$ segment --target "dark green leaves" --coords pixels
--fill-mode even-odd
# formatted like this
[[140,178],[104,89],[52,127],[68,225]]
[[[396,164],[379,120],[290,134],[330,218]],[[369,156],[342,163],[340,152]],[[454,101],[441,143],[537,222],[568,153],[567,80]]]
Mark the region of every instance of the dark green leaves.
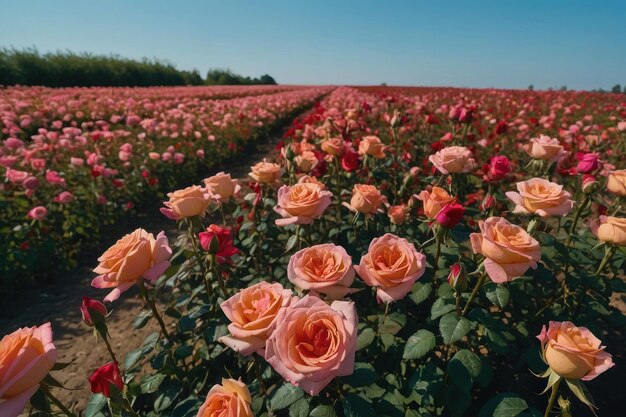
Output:
[[501,309],[505,307],[508,303],[510,298],[510,294],[508,289],[501,285],[489,284],[485,286],[485,292],[488,299],[497,307]]
[[480,417],[515,417],[528,409],[527,402],[513,393],[507,392],[499,394],[488,401],[483,407],[480,412]]
[[451,344],[460,340],[468,333],[471,328],[471,322],[465,318],[458,316],[456,312],[451,312],[442,317],[439,324],[440,331],[443,338],[444,343]]
[[269,405],[271,409],[276,410],[280,410],[288,407],[296,401],[304,396],[304,392],[299,388],[289,383],[285,383],[276,391],[270,401]]
[[436,343],[435,335],[431,332],[425,329],[421,329],[413,335],[409,337],[405,346],[403,357],[405,359],[417,359],[422,357],[434,348]]

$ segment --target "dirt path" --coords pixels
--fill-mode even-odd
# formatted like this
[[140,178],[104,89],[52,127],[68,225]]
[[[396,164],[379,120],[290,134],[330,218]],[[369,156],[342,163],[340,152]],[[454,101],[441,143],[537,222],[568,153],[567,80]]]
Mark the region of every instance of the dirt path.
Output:
[[[95,275],[92,271],[98,256],[121,236],[140,226],[153,233],[164,230],[172,242],[178,233],[174,222],[165,218],[155,206],[154,211],[140,218],[116,224],[99,244],[94,253],[85,255],[82,260],[82,266],[60,277],[52,283],[34,289],[26,289],[9,300],[0,300],[0,335],[8,334],[19,327],[40,325],[48,321],[52,323],[55,344],[59,353],[58,362],[75,362],[62,371],[55,371],[53,376],[67,387],[76,390],[59,390],[55,393],[64,403],[82,411],[91,395],[88,380],[89,375],[100,366],[111,360],[102,341],[97,343],[91,329],[83,324],[80,311],[82,295],[101,300],[108,292],[91,287],[90,283]],[[145,337],[159,329],[156,321],[152,320],[144,328],[137,330],[131,325],[142,307],[137,290],[131,289],[114,303],[114,310],[107,321],[113,348],[119,360],[123,362],[125,355],[142,344]],[[228,172],[235,178],[245,179],[251,165],[275,152],[275,146],[281,139],[284,129],[277,129],[270,137],[259,142],[253,151],[246,151],[236,160],[210,170],[207,176],[220,171]]]

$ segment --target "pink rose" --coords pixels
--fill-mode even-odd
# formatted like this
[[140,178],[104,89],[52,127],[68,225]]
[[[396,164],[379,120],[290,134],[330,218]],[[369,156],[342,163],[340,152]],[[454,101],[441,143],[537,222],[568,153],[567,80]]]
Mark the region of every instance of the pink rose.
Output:
[[536,337],[541,341],[542,349],[542,355],[544,360],[557,375],[569,379],[581,379],[585,381],[591,380],[615,365],[612,360],[612,355],[604,351],[605,347],[601,345],[601,341],[597,338],[585,327],[577,327],[571,322],[562,322],[550,321],[547,329],[543,325],[541,333]]
[[429,160],[441,174],[460,173],[464,173],[469,172],[474,169],[475,163],[470,150],[464,147],[456,146],[450,146],[442,149],[434,154],[429,156]]
[[516,183],[518,192],[509,191],[505,193],[508,198],[517,205],[512,213],[520,213],[525,214],[534,213],[542,217],[559,216],[564,216],[570,213],[574,205],[574,201],[569,199],[572,195],[568,192],[563,190],[563,186],[546,180],[541,178],[533,178],[529,180]]
[[292,284],[301,289],[312,290],[329,296],[333,299],[339,299],[354,291],[349,288],[355,277],[355,272],[352,266],[352,260],[343,247],[332,244],[320,244],[298,251],[290,258],[287,275]]
[[538,138],[532,138],[530,141],[531,143],[524,146],[524,150],[534,159],[553,161],[558,161],[563,158],[565,152],[558,139],[549,137],[545,135],[542,135]]
[[279,283],[270,283],[262,281],[241,291],[222,303],[220,307],[231,322],[228,327],[231,334],[220,338],[221,342],[243,355],[247,356],[257,352],[262,352],[268,338],[275,328],[276,318],[280,311],[288,306],[294,298],[291,291],[282,287]]
[[377,296],[383,302],[388,304],[401,299],[411,290],[416,280],[422,276],[425,270],[425,256],[417,251],[413,245],[405,239],[389,233],[377,238],[373,239],[369,246],[367,254],[362,257],[359,265],[354,267],[359,276],[370,286],[377,287]]
[[331,202],[332,192],[323,189],[316,183],[308,182],[310,183],[298,183],[292,186],[283,185],[278,191],[277,204],[273,209],[284,218],[276,220],[276,225],[281,226],[285,226],[291,224],[311,224],[315,219],[319,219]]
[[73,201],[75,199],[74,198],[73,194],[67,191],[63,191],[58,195],[54,198],[54,202],[60,203],[63,204],[67,204]]
[[241,380],[228,379],[222,378],[222,385],[216,384],[210,389],[204,402],[200,408],[196,417],[253,417],[251,406],[252,399],[249,391],[247,387]]
[[8,168],[6,171],[5,175],[8,181],[15,184],[20,184],[29,177],[29,173],[24,171],[15,170],[15,169]]
[[39,206],[32,208],[28,213],[28,217],[29,217],[35,220],[41,221],[45,219],[47,215],[47,209],[43,206]]
[[267,341],[265,353],[265,359],[283,378],[311,395],[316,395],[335,377],[353,374],[357,334],[358,319],[354,303],[345,301],[334,301],[330,306],[315,296],[307,295],[294,304],[280,312],[276,320],[276,328]]
[[53,343],[51,324],[46,323],[38,327],[22,328],[0,339],[0,416],[5,417],[17,417],[24,409],[30,398],[37,390],[41,381],[46,377],[57,359],[57,351]]
[[599,155],[596,153],[577,153],[576,157],[579,162],[578,163],[576,168],[578,172],[587,174],[597,170],[601,167],[601,163],[599,159]]

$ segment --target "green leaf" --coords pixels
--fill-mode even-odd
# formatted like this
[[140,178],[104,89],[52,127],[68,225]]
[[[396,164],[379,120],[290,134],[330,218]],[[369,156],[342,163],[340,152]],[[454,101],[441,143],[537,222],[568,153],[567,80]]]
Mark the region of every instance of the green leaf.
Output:
[[137,317],[134,321],[132,326],[136,329],[140,329],[144,327],[152,316],[152,312],[149,310],[143,310]]
[[355,363],[354,370],[352,374],[341,378],[343,382],[354,387],[361,387],[369,385],[373,383],[378,379],[378,375],[373,366],[367,363]]
[[143,393],[147,394],[156,392],[159,387],[165,378],[165,374],[156,374],[143,377],[141,381],[141,388]]
[[304,392],[299,388],[289,383],[286,383],[277,390],[270,401],[269,405],[272,410],[280,410],[288,407],[296,401],[304,396]]
[[442,298],[438,298],[433,304],[431,308],[431,319],[435,320],[436,319],[446,314],[455,310],[456,308],[453,303],[448,303],[446,299]]
[[589,392],[586,388],[582,381],[578,380],[574,380],[566,379],[567,385],[572,392],[579,400],[588,406],[592,408],[594,407],[592,398]]
[[162,385],[160,391],[161,391],[159,395],[156,399],[154,403],[154,408],[157,413],[159,413],[165,410],[173,404],[177,397],[182,392],[181,388],[177,382],[170,382]]
[[465,318],[458,316],[456,312],[451,312],[441,318],[439,325],[439,328],[443,338],[444,343],[451,344],[460,340],[468,333],[471,328],[471,322]]
[[125,363],[125,369],[127,370],[131,368],[142,358],[143,354],[143,348],[133,350],[126,355],[124,365]]
[[176,349],[174,356],[179,359],[184,359],[188,357],[193,353],[193,349],[192,346],[186,345],[182,345]]
[[432,289],[432,285],[429,283],[424,284],[422,283],[416,283],[413,288],[412,292],[409,294],[409,298],[417,305],[418,305],[424,301],[430,296]]
[[100,394],[96,394],[91,396],[91,397],[85,408],[85,413],[84,417],[95,417],[104,407],[107,403],[107,398]]
[[309,400],[306,398],[301,398],[293,403],[289,408],[289,417],[309,417]]
[[376,417],[377,415],[368,401],[367,402],[364,398],[354,394],[348,394],[343,402],[345,417]]
[[526,402],[514,393],[506,392],[497,395],[489,400],[482,408],[479,415],[481,417],[513,417],[517,416],[529,408]]
[[200,403],[196,397],[190,397],[185,400],[177,404],[175,408],[172,411],[170,417],[194,417],[199,409]]
[[320,405],[313,409],[310,414],[310,417],[337,417],[333,407],[326,405]]
[[357,342],[356,349],[357,351],[363,349],[371,344],[375,337],[375,331],[371,328],[367,327],[369,328],[364,328],[359,334],[357,338]]
[[509,290],[505,287],[501,285],[487,285],[486,288],[486,295],[489,300],[497,307],[501,309],[505,307],[508,303],[510,298]]
[[44,392],[39,388],[33,395],[30,399],[30,405],[35,409],[43,411],[50,413],[51,409],[50,404]]
[[413,335],[409,337],[405,346],[403,356],[404,359],[417,359],[422,357],[434,348],[436,344],[436,339],[433,333],[424,329],[420,329]]
[[481,362],[479,357],[468,349],[462,349],[457,352],[449,363],[447,368],[452,382],[458,387],[465,392],[470,392],[474,382],[479,377],[481,370]]
[[292,235],[288,240],[286,245],[285,252],[288,252],[296,245],[297,241],[297,235]]

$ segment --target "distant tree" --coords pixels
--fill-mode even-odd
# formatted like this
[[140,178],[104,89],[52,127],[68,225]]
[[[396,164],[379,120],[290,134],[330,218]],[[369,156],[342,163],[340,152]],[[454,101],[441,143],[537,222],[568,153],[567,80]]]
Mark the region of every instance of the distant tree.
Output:
[[531,84],[528,86],[528,90],[533,91],[534,91],[534,86],[535,85]]
[[617,84],[612,87],[611,92],[614,93],[618,94],[621,93],[622,90],[620,84]]
[[379,85],[385,87],[388,85],[386,84],[388,83],[384,82]]
[[561,86],[559,90],[562,91],[568,91],[568,89],[566,85],[562,85],[564,86]]
[[276,81],[272,77],[267,74],[265,74],[259,78],[252,78],[248,76],[244,77],[238,74],[233,73],[230,69],[210,69],[207,73],[207,75],[205,83],[209,85],[245,85],[268,84],[276,84]]

